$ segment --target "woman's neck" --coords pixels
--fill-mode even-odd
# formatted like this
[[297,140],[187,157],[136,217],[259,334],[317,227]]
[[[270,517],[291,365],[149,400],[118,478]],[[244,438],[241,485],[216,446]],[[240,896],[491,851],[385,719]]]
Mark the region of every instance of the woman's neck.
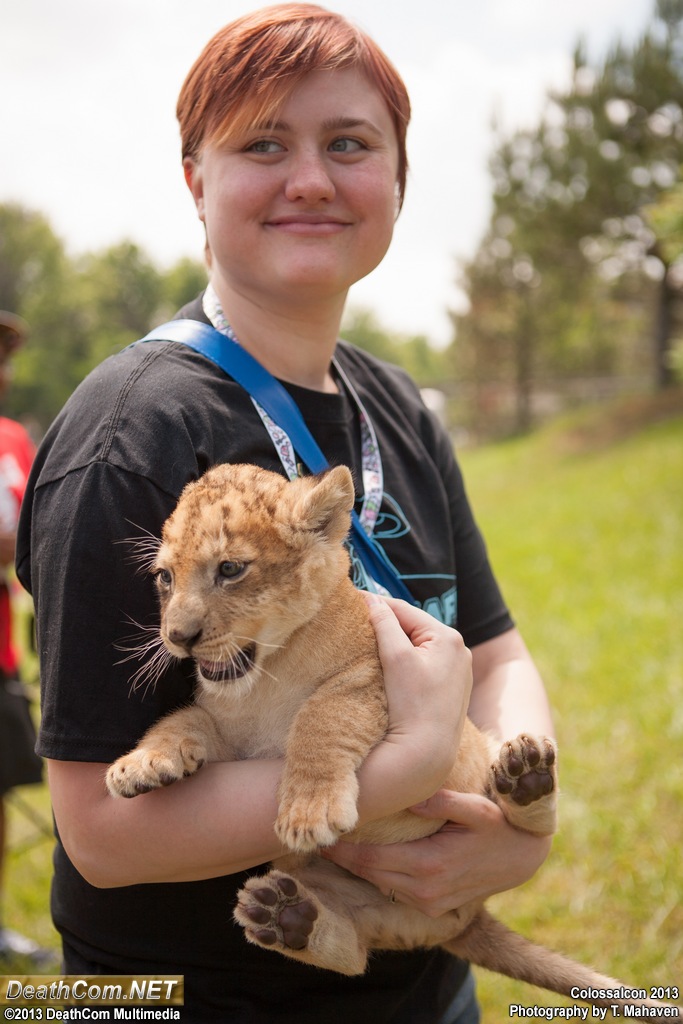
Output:
[[226,318],[240,344],[274,376],[281,380],[314,390],[336,393],[338,389],[330,372],[331,363],[337,341],[344,304],[343,300],[302,306],[289,305],[277,307],[260,305],[213,278],[212,282]]

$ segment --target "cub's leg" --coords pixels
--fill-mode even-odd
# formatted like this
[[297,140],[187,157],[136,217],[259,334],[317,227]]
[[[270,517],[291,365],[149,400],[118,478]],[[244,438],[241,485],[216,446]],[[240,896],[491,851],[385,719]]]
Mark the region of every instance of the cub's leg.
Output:
[[278,795],[279,806],[275,827],[279,840],[291,850],[302,853],[333,844],[341,835],[352,831],[357,822],[358,781],[356,773],[368,753],[387,731],[386,700],[381,677],[374,663],[369,667],[355,665],[333,677],[317,689],[298,712],[288,735],[284,769]]
[[265,876],[250,878],[238,895],[238,902],[234,911],[234,918],[244,929],[247,940],[255,944],[278,952],[299,961],[348,975],[363,974],[367,959],[367,948],[362,945],[353,922],[341,900],[327,889],[316,891],[291,875],[274,868]]
[[510,823],[518,828],[541,835],[551,835],[557,828],[557,791],[556,748],[553,741],[545,737],[536,737],[521,733],[515,740],[504,743],[497,758],[491,766],[489,773],[488,789]]
[[350,976],[362,974],[366,968],[368,951],[372,949],[403,950],[444,944],[466,929],[479,909],[478,904],[470,904],[434,920],[400,903],[393,903],[370,883],[350,875],[331,863],[315,856],[305,864],[288,857],[277,862],[289,868],[287,872],[274,867],[266,876],[249,879],[239,895],[233,917],[245,929],[245,937],[254,944],[276,951],[293,959]]
[[106,776],[106,784],[112,796],[133,797],[170,784],[194,773],[208,760],[219,760],[220,738],[211,717],[198,706],[191,706],[172,713],[149,729],[135,749],[120,758],[109,767]]

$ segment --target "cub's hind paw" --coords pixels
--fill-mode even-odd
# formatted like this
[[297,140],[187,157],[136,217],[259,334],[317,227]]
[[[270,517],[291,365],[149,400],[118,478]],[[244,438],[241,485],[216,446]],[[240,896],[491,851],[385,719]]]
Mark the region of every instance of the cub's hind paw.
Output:
[[246,938],[254,944],[283,951],[302,951],[306,949],[318,915],[318,908],[292,877],[273,870],[267,877],[249,879],[238,895],[238,903],[234,912],[235,920],[244,928]]
[[522,734],[513,741],[506,742],[501,749],[499,757],[493,764],[490,771],[490,785],[493,793],[507,801],[511,801],[521,807],[526,807],[535,802],[554,793],[557,787],[556,762],[556,750],[553,741],[545,737],[534,737]]

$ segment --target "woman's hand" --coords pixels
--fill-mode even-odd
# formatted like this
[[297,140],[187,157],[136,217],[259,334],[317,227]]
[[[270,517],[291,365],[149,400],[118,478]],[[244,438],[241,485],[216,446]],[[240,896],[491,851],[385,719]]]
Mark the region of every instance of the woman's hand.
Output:
[[515,887],[529,880],[547,857],[551,843],[551,838],[534,836],[509,825],[497,805],[482,796],[441,790],[430,799],[411,810],[424,817],[448,819],[443,828],[430,837],[406,843],[381,846],[341,842],[321,852],[323,856],[351,872],[369,881],[387,895],[393,891],[396,900],[415,908],[430,917],[437,917],[472,900],[485,899],[495,893]]
[[422,610],[399,600],[366,595],[370,616],[377,638],[389,708],[389,727],[386,737],[369,755],[359,773],[361,788],[359,810],[361,822],[372,820],[406,808],[433,795],[442,784],[452,767],[466,717],[472,686],[472,658],[459,633],[444,625]]

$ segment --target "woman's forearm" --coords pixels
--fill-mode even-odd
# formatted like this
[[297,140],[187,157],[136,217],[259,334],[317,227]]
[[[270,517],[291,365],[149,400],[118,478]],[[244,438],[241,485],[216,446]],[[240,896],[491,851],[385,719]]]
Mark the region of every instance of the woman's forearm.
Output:
[[48,761],[48,775],[57,826],[63,844],[72,862],[89,882],[98,887],[113,887],[150,882],[192,881],[235,872],[269,860],[283,851],[271,828],[276,814],[276,795],[281,769],[280,761],[252,761],[206,764],[196,775],[159,790],[131,799],[113,799],[104,785],[105,764]]
[[474,681],[469,711],[470,717],[479,728],[502,740],[513,738],[523,732],[554,736],[554,731],[551,710],[542,679],[519,633],[514,629],[472,649]]

